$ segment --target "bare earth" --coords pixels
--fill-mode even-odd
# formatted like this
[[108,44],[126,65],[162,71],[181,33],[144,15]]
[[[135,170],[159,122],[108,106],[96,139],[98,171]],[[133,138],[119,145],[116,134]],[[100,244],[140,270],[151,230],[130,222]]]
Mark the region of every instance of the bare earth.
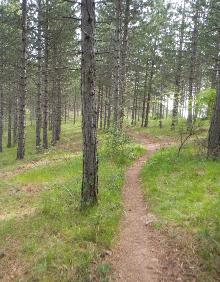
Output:
[[[163,239],[157,230],[152,226],[152,222],[156,219],[153,215],[149,213],[144,198],[139,177],[141,169],[144,164],[153,153],[162,146],[160,143],[151,137],[147,137],[140,133],[136,138],[145,146],[147,147],[147,153],[137,161],[134,164],[127,172],[123,191],[124,207],[124,215],[121,223],[118,243],[113,250],[112,255],[106,260],[113,265],[113,273],[110,279],[112,281],[123,282],[138,282],[171,281],[181,281],[185,280],[181,274],[181,268],[178,264],[178,259],[175,255],[175,247],[170,259],[167,250],[164,246]],[[194,279],[190,279],[187,281],[194,281]],[[175,259],[175,263],[171,261]]]

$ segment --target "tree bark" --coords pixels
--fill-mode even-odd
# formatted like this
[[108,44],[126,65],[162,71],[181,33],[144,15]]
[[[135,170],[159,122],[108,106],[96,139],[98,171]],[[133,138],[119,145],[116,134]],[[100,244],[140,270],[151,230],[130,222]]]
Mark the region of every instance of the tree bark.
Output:
[[36,147],[39,147],[41,144],[41,137],[42,117],[41,107],[42,87],[42,25],[41,23],[42,19],[41,12],[42,14],[41,8],[42,10],[41,0],[38,0],[38,31],[37,46],[38,52],[37,56],[38,70],[37,76],[38,76],[37,86],[37,90],[36,109]]
[[49,18],[49,13],[48,0],[46,2],[45,27],[44,34],[45,38],[45,42],[44,59],[44,84],[43,103],[43,147],[44,149],[48,149],[48,99],[49,101],[48,94],[48,70],[49,50],[49,37],[48,30],[49,26],[49,21],[48,16]]
[[82,207],[95,204],[98,200],[98,170],[97,147],[97,119],[95,89],[96,72],[95,49],[95,4],[94,0],[81,0],[81,13],[82,17],[81,24],[82,56],[81,67],[81,85],[82,107],[82,120],[83,142],[83,171],[81,197],[81,203]]
[[172,128],[174,131],[178,121],[178,114],[179,104],[181,85],[182,66],[183,52],[183,42],[184,38],[185,22],[185,0],[184,0],[183,5],[183,10],[182,21],[180,29],[180,33],[179,46],[177,60],[176,74],[175,81],[175,89],[173,105],[171,130]]
[[23,159],[25,154],[25,111],[26,89],[26,71],[27,41],[27,0],[22,0],[22,19],[21,23],[22,33],[22,45],[21,60],[19,88],[18,107],[18,140],[17,155],[17,159]]
[[12,129],[12,102],[11,95],[9,92],[8,103],[8,133],[7,144],[7,148],[11,148],[12,146],[12,137],[11,133]]
[[152,60],[151,65],[150,77],[149,78],[148,87],[147,100],[146,111],[145,116],[144,127],[148,127],[149,120],[150,106],[152,90],[152,86],[154,73],[154,60]]
[[3,150],[3,86],[1,82],[0,87],[0,152],[4,151]]
[[124,23],[123,28],[122,46],[121,49],[121,87],[120,92],[121,90],[119,103],[120,117],[120,127],[122,128],[124,116],[124,105],[126,85],[126,71],[127,67],[126,62],[127,57],[128,41],[128,30],[130,11],[130,1],[132,0],[126,0],[125,5]]
[[214,159],[219,158],[220,156],[220,52],[220,29],[218,32],[218,37],[217,48],[218,52],[217,65],[216,86],[216,100],[214,109],[213,113],[209,130],[208,143],[208,156]]
[[191,52],[190,61],[189,80],[189,85],[188,104],[188,111],[187,126],[189,130],[192,126],[193,120],[193,89],[195,77],[195,69],[197,54],[197,49],[198,29],[198,19],[199,15],[198,4],[198,0],[197,0],[195,10],[196,8],[193,20],[194,25],[192,35]]
[[122,11],[121,0],[115,0],[116,19],[116,23],[114,49],[114,102],[113,108],[114,110],[114,118],[113,120],[115,129],[118,130],[120,127],[120,117],[121,111],[120,113],[121,85],[121,25]]

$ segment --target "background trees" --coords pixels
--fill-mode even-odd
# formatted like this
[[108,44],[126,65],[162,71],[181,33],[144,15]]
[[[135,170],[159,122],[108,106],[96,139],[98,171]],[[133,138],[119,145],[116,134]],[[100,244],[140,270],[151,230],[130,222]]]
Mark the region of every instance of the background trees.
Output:
[[[189,129],[197,119],[205,116],[207,106],[203,105],[203,111],[197,112],[197,101],[200,91],[210,88],[216,88],[216,70],[218,66],[218,47],[217,34],[219,9],[217,1],[211,0],[207,1],[197,0],[172,2],[163,0],[157,1],[115,0],[102,2],[96,1],[96,25],[97,29],[95,37],[97,83],[96,82],[97,126],[106,129],[113,125],[119,131],[123,128],[123,124],[127,121],[133,125],[150,126],[151,117],[158,120],[158,126],[163,127],[163,119],[172,115],[171,127],[175,130],[179,118],[187,118]],[[14,0],[8,0],[1,3],[1,60],[0,139],[0,151],[6,144],[10,147],[18,143],[18,158],[24,158],[24,117],[26,112],[26,123],[36,124],[36,147],[46,149],[55,144],[60,138],[62,134],[62,123],[69,119],[75,122],[77,115],[81,112],[80,83],[80,59],[81,55],[80,44],[80,27],[81,23],[80,6],[77,2],[49,0],[27,1],[25,14],[26,20],[26,28],[22,23],[22,5]],[[3,138],[3,127],[8,136]],[[24,41],[26,45],[24,57]],[[26,108],[24,113],[24,103]]]

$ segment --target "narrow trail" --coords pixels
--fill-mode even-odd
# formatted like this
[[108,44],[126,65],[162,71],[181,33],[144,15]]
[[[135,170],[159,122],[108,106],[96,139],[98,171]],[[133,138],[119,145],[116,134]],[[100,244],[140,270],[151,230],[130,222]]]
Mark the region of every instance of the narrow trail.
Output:
[[154,219],[153,215],[149,213],[144,198],[139,177],[142,167],[152,154],[161,147],[160,143],[154,139],[139,134],[138,136],[134,136],[136,140],[147,148],[147,153],[135,162],[127,171],[123,192],[124,210],[124,215],[120,227],[119,241],[113,250],[112,255],[109,260],[113,267],[113,273],[110,281],[125,282],[143,282],[166,281],[182,281],[181,278],[173,280],[171,277],[167,280],[162,278],[163,274],[167,276],[164,272],[168,272],[167,267],[161,264],[161,255],[163,252],[160,245],[160,238],[155,238],[156,235],[154,229],[150,224]]

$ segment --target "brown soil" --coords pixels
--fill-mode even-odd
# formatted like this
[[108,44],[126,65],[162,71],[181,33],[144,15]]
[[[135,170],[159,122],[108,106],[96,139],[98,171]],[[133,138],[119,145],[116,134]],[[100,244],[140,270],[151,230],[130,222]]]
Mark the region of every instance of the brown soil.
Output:
[[[143,282],[166,281],[195,281],[193,277],[185,278],[184,274],[183,265],[179,258],[180,256],[175,244],[168,246],[166,239],[159,231],[154,228],[152,223],[156,220],[154,215],[153,215],[148,211],[141,188],[141,185],[139,177],[141,169],[144,164],[155,151],[165,144],[161,144],[154,138],[145,135],[143,133],[133,136],[147,148],[147,153],[135,162],[133,166],[129,168],[126,174],[126,178],[123,191],[124,209],[124,215],[120,227],[120,231],[118,243],[114,248],[112,254],[106,260],[107,263],[111,263],[113,267],[113,274],[109,281],[126,282]],[[166,146],[170,144],[166,142]]]

